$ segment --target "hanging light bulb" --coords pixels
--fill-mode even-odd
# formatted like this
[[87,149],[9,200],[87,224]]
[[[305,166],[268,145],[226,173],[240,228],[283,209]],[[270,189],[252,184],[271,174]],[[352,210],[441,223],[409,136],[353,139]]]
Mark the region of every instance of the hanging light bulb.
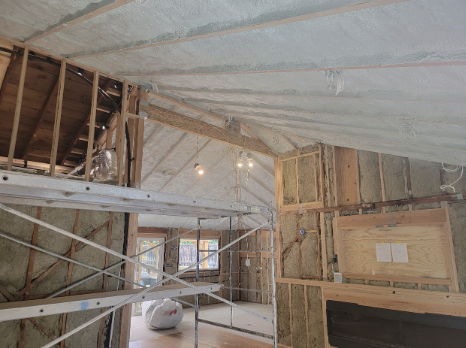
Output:
[[243,159],[242,157],[243,151],[240,151],[238,155],[238,159],[237,166],[240,168],[244,167],[243,166]]
[[247,157],[248,167],[251,168],[253,167],[253,161],[252,154],[249,152],[247,155]]
[[204,173],[204,172],[200,164],[199,163],[195,163],[194,165],[194,169],[198,172],[199,175],[203,175]]

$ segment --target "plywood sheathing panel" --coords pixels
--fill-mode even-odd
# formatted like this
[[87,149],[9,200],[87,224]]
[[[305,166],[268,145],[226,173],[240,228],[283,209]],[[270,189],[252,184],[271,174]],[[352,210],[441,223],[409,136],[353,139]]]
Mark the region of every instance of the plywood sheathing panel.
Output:
[[290,160],[282,161],[282,165],[283,199],[283,204],[286,205],[297,204],[297,183],[296,162],[295,158]]
[[336,193],[337,205],[342,205],[359,204],[359,178],[358,174],[357,151],[353,149],[339,147],[335,147],[334,150],[335,151],[334,155],[336,178]]
[[281,283],[277,283],[276,286],[277,294],[276,292],[277,312],[277,323],[278,339],[278,343],[287,346],[291,346],[291,339],[290,316],[289,299],[288,284]]
[[372,202],[378,202],[382,201],[382,195],[380,175],[379,168],[379,158],[377,153],[365,151],[358,151],[359,180],[361,203]]

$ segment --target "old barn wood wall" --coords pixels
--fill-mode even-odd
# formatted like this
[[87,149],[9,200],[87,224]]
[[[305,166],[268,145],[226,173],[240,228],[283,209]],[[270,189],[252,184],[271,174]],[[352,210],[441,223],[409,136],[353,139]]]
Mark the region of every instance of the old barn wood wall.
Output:
[[[441,164],[376,153],[317,144],[281,155],[275,162],[278,220],[277,218],[279,258],[277,289],[279,343],[291,347],[326,347],[325,302],[328,298],[384,308],[397,308],[396,303],[408,303],[416,298],[420,299],[411,306],[402,306],[402,310],[417,311],[466,316],[466,307],[455,308],[456,304],[464,306],[465,295],[453,295],[458,292],[466,293],[466,242],[462,236],[466,223],[466,214],[461,193],[466,191],[466,178],[455,184],[456,194],[450,188],[443,192],[439,186],[455,181],[461,172],[449,173],[442,170]],[[411,255],[419,266],[405,272],[396,265],[390,265],[391,270],[385,272],[365,270],[364,265],[375,257],[375,239],[371,240],[371,234],[383,232],[387,240],[405,238],[410,253],[410,242],[424,238],[418,245],[424,251]],[[344,271],[345,284],[333,284],[334,272]],[[359,234],[356,244],[352,243],[353,236],[342,238],[349,230]],[[350,250],[355,247],[366,251],[368,255],[359,255]],[[358,275],[345,270],[355,269],[362,272]],[[309,159],[312,153],[319,162]],[[432,239],[425,238],[430,232]]]

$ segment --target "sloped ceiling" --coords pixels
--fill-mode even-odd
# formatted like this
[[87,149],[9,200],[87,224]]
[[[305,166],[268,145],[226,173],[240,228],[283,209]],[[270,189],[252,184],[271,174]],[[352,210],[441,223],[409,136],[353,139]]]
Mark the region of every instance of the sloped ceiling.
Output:
[[[329,144],[447,163],[462,164],[466,158],[465,130],[466,60],[466,4],[464,0],[439,1],[435,0],[361,0],[309,1],[299,0],[253,1],[203,0],[195,1],[173,0],[122,1],[56,0],[44,2],[25,0],[0,4],[0,34],[19,40],[139,83],[156,92],[178,98],[226,117],[232,116],[249,126],[254,133],[279,153],[315,141]],[[162,191],[231,200],[235,197],[226,191],[232,185],[233,175],[231,150],[227,146],[169,129],[158,129],[152,124],[147,126],[144,164],[145,186]],[[272,194],[261,188],[250,178],[241,196],[250,203],[270,202]],[[203,148],[199,156],[211,169],[203,180],[193,179],[192,163],[198,145]],[[268,190],[273,191],[271,173],[264,168]],[[142,217],[141,224],[160,224],[155,218]],[[272,168],[271,159],[259,158],[264,167]],[[173,105],[161,105],[179,112],[186,112]],[[181,140],[181,145],[169,154],[170,150]],[[255,174],[261,183],[261,174]],[[180,225],[167,222],[167,226]]]

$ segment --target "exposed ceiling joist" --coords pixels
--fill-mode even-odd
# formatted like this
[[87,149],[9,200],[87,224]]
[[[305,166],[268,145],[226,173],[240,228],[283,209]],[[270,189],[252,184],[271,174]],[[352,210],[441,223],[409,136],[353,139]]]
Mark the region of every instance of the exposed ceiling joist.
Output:
[[301,15],[255,24],[239,27],[213,32],[193,36],[158,42],[153,42],[149,40],[138,44],[124,47],[120,47],[116,49],[104,49],[100,51],[95,51],[85,54],[79,54],[71,55],[72,58],[86,58],[110,54],[119,53],[136,50],[191,41],[239,33],[249,31],[262,29],[308,20],[355,11],[396,3],[410,1],[408,0],[376,0],[374,1],[367,1],[352,5]]
[[201,72],[162,73],[152,72],[131,73],[133,72],[121,72],[115,73],[120,76],[133,77],[149,76],[153,77],[160,76],[187,76],[210,75],[235,75],[256,74],[285,73],[308,72],[313,72],[337,70],[363,70],[376,69],[399,68],[433,67],[436,66],[462,66],[466,65],[466,61],[439,61],[437,62],[419,62],[403,63],[380,65],[343,66],[308,68],[298,69],[292,68],[288,69],[268,70],[258,70],[236,71],[223,71]]
[[29,44],[59,31],[87,20],[122,6],[123,6],[135,0],[103,0],[96,3],[91,3],[85,8],[80,11],[78,11],[63,18],[58,22],[54,24],[41,33],[36,33],[31,36],[25,40],[26,44]]
[[182,115],[173,111],[167,110],[154,105],[148,106],[141,106],[140,110],[148,114],[148,120],[155,122],[177,129],[220,142],[246,150],[262,154],[271,157],[275,157],[278,155],[262,142],[262,141],[248,137],[231,135],[227,130],[187,116]]
[[[207,90],[203,88],[189,88],[169,86],[164,86],[158,85],[158,89],[174,94],[182,92],[206,93],[214,95],[245,96],[250,97],[250,96],[265,97],[272,97],[296,99],[300,98],[309,100],[310,99],[329,99],[327,100],[335,99],[335,95],[288,94],[272,91],[250,91],[230,89],[215,89]],[[376,100],[381,101],[398,101],[421,102],[432,101],[450,103],[466,103],[466,100],[452,100],[417,98],[392,98],[377,97]],[[353,100],[362,101],[367,100],[374,101],[375,98],[371,97],[348,96],[338,95],[338,100]],[[190,100],[192,101],[201,99],[195,98],[184,98],[185,101]]]

